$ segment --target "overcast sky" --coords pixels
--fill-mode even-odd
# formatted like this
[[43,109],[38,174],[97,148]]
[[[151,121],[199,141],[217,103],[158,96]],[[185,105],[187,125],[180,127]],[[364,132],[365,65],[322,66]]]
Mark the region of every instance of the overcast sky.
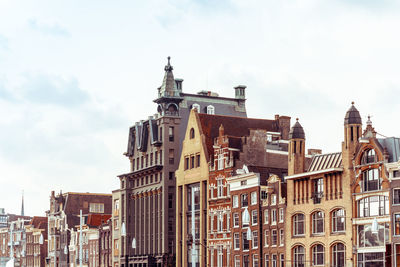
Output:
[[246,1],[232,0],[164,1],[24,1],[0,0],[0,207],[11,213],[20,213],[22,189],[25,191],[25,213],[29,215],[43,215],[48,208],[50,191],[110,192],[119,186],[117,175],[129,171],[129,161],[122,155],[126,148],[129,127],[136,121],[144,119],[156,112],[156,105],[152,102],[162,81],[166,56],[171,56],[175,77],[184,79],[183,90],[191,94],[205,89],[217,92],[222,96],[234,97],[233,87],[239,84],[247,85],[247,109],[249,117],[271,119],[277,114],[292,116],[292,123],[298,117],[305,130],[308,148],[320,148],[325,152],[339,151],[343,135],[343,118],[353,100],[364,121],[370,113],[375,129],[384,136],[400,136],[399,110],[400,8],[396,1],[350,0],[334,1],[290,0]]

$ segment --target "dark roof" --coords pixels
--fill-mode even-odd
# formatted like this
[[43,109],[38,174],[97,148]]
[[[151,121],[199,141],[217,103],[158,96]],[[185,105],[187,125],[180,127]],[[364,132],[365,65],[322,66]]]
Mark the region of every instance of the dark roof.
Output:
[[317,171],[334,168],[340,168],[342,165],[342,154],[341,152],[337,152],[335,153],[321,154],[317,154],[313,155],[310,166],[309,165],[308,172],[310,172]]
[[387,148],[386,149],[389,155],[389,162],[395,162],[399,160],[400,160],[400,138],[394,137],[389,137],[387,138],[379,138],[377,139],[383,148]]
[[361,117],[359,112],[355,107],[353,102],[351,107],[350,108],[346,113],[344,121],[344,124],[362,124],[362,122]]
[[297,120],[296,122],[291,128],[289,134],[289,139],[305,139],[305,134],[303,128],[299,122]]
[[213,154],[213,143],[214,139],[219,135],[219,128],[222,123],[224,130],[224,134],[230,136],[234,136],[239,137],[246,136],[250,135],[250,129],[263,129],[269,131],[279,132],[279,127],[278,122],[274,120],[258,119],[231,116],[213,115],[201,113],[197,113],[200,122],[201,128],[202,133],[206,136],[205,140],[207,149],[208,156]]

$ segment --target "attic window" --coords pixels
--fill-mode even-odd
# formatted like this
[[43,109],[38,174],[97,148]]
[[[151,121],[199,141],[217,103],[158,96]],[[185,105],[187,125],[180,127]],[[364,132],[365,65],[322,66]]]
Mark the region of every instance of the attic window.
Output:
[[214,106],[210,105],[208,106],[207,107],[207,114],[215,115],[213,114],[215,114],[215,110]]
[[190,139],[193,139],[195,136],[194,128],[191,128],[190,131]]
[[104,213],[104,203],[90,203],[89,212],[96,213]]
[[200,105],[196,103],[195,102],[192,106],[192,109],[197,109],[197,112],[200,112]]

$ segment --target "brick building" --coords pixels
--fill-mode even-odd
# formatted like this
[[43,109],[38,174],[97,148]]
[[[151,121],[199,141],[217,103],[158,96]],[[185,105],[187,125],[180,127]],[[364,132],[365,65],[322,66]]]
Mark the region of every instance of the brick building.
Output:
[[[81,210],[86,223],[91,215],[96,214],[100,217],[103,215],[108,215],[108,218],[103,218],[104,222],[108,219],[112,211],[112,194],[82,193],[70,192],[57,194],[56,196],[53,190],[50,197],[50,209],[47,213],[48,221],[48,259],[50,267],[66,267],[77,261],[70,261],[70,252],[73,247],[69,248],[71,241],[71,235],[74,231],[74,227],[80,224],[80,210]],[[100,220],[96,227],[100,226],[101,220]]]
[[[130,162],[130,172],[119,176],[120,182],[120,188],[113,191],[114,201],[118,202],[119,213],[113,219],[113,234],[114,238],[113,265],[125,266],[129,264],[136,266],[156,265],[161,266],[175,266],[175,205],[176,201],[175,197],[176,187],[175,172],[178,167],[182,145],[190,110],[195,109],[202,113],[232,115],[246,118],[245,97],[245,86],[239,86],[235,88],[235,98],[219,97],[218,94],[207,91],[202,91],[197,94],[184,93],[182,87],[182,80],[174,78],[173,69],[168,59],[162,84],[158,89],[158,97],[154,101],[157,105],[157,113],[145,120],[140,121],[130,128],[128,144],[126,155]],[[120,236],[122,225],[125,225],[126,236]],[[136,248],[132,248],[132,243],[136,243]]]
[[[276,116],[274,120],[266,120],[202,114],[192,110],[188,123],[187,130],[183,144],[180,164],[177,173],[177,222],[176,229],[179,229],[176,240],[183,240],[177,244],[177,263],[181,266],[193,266],[197,264],[204,265],[208,261],[210,265],[223,266],[231,263],[229,254],[233,243],[229,239],[231,226],[230,197],[226,182],[236,168],[241,168],[243,164],[253,164],[257,163],[263,166],[268,166],[271,172],[277,172],[281,175],[287,172],[287,153],[283,152],[286,146],[283,136],[287,138],[289,131],[290,117]],[[280,165],[274,166],[274,159],[280,156],[284,166],[283,171]]]
[[106,221],[108,222],[102,223],[99,227],[99,246],[100,250],[99,251],[99,266],[102,267],[111,267],[112,265],[112,229],[112,219],[110,219]]
[[22,265],[29,267],[42,267],[46,266],[47,248],[47,231],[48,227],[47,222],[47,217],[34,216],[28,225],[25,226],[26,230],[25,229],[26,239],[26,246],[25,255],[23,260],[24,264]]

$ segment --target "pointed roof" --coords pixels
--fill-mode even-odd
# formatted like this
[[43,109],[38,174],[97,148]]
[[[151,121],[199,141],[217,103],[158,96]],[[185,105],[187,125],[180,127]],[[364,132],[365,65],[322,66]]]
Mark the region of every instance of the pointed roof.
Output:
[[354,103],[353,101],[352,104],[352,105],[346,113],[344,120],[344,124],[362,124],[361,116],[360,115],[359,111],[355,108]]
[[[160,92],[161,96],[174,96],[174,95],[173,91],[177,91],[177,90],[173,73],[173,68],[170,63],[170,57],[168,57],[168,62],[164,69],[165,71],[164,78],[162,84],[160,88]],[[171,93],[165,93],[167,92],[171,92]]]
[[296,122],[291,128],[289,134],[289,139],[305,139],[305,134],[303,128],[299,122],[297,121],[300,119],[296,118]]

